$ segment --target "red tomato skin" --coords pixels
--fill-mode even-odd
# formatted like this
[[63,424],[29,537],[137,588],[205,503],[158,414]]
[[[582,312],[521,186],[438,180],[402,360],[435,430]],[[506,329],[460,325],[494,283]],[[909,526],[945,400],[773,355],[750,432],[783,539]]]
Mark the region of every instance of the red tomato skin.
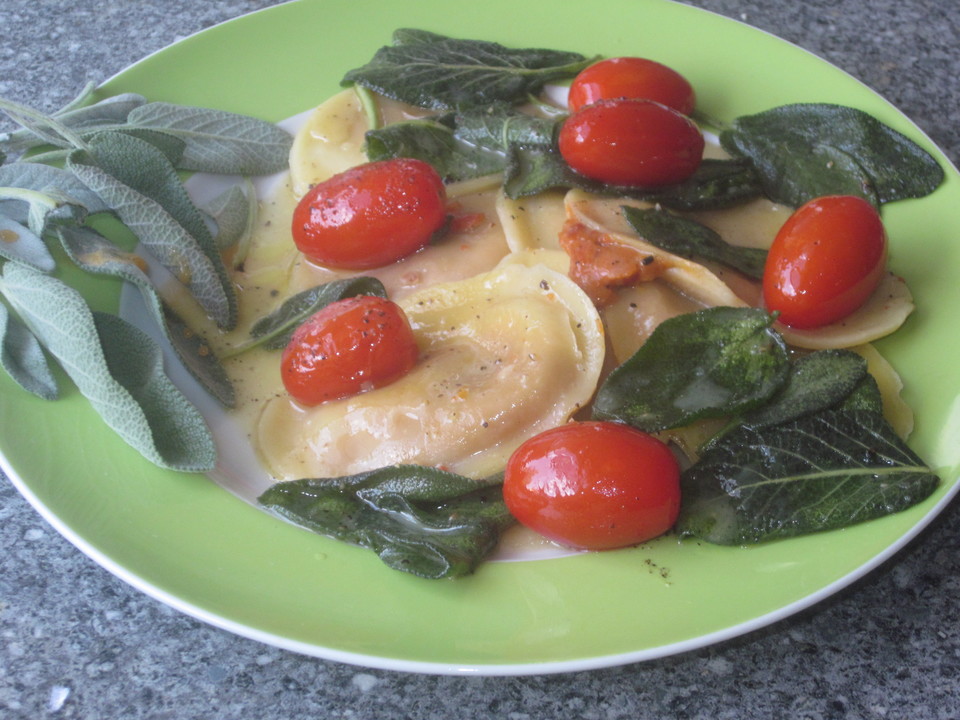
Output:
[[603,550],[634,545],[664,534],[674,525],[680,508],[679,466],[673,454],[665,444],[652,436],[623,424],[600,421],[571,422],[527,439],[511,456],[506,467],[503,491],[507,507],[520,523],[565,546],[590,550]]
[[653,101],[632,99],[598,100],[567,117],[561,128],[558,139],[560,153],[569,166],[584,176],[609,184],[654,187],[681,182],[693,174],[702,160],[704,141],[702,134],[694,122],[674,110]]
[[295,331],[281,356],[281,377],[285,387],[292,397],[303,405],[312,406],[328,401],[347,397],[387,385],[403,376],[413,368],[418,358],[418,348],[414,334],[403,309],[389,300],[374,296],[356,296],[331,303],[313,315]]
[[313,261],[329,267],[356,270],[379,267],[393,263],[423,248],[445,224],[447,218],[445,189],[441,177],[430,164],[416,159],[397,158],[368,163],[350,169],[314,186],[299,202],[293,214],[292,235],[297,248]]
[[779,312],[779,321],[794,328],[810,329],[838,322],[862,306],[875,290],[885,273],[888,241],[882,221],[876,209],[860,197],[835,195],[818,198],[808,202],[795,211],[780,229],[770,249],[764,269],[763,292],[766,309]]
[[616,57],[602,60],[582,70],[571,83],[568,99],[568,106],[571,112],[601,100],[621,98],[632,98],[652,100],[667,106],[684,115],[689,115],[694,111],[696,100],[694,89],[684,76],[667,66],[649,59],[636,57]]

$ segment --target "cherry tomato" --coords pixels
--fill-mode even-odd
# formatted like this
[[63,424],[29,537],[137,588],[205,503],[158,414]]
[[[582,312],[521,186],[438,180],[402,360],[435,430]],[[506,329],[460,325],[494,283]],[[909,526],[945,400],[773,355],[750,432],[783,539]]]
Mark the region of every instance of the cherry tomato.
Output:
[[511,456],[506,467],[503,491],[507,507],[520,523],[561,544],[581,549],[600,550],[637,544],[666,533],[675,523],[680,507],[679,469],[677,461],[666,445],[650,435],[620,423],[586,421],[570,423],[544,432],[524,442]]
[[363,269],[390,264],[423,248],[444,225],[447,217],[445,188],[439,175],[428,163],[415,159],[397,158],[364,164],[350,169],[314,186],[300,201],[293,214],[292,231],[295,244],[307,257],[323,265],[346,269]]
[[558,139],[560,153],[568,165],[581,174],[604,183],[637,186],[659,186],[680,182],[688,178],[700,165],[704,147],[703,137],[698,127],[690,119],[670,108],[652,101],[632,99],[600,100],[582,108],[568,117],[562,125]]
[[685,115],[691,115],[695,106],[695,93],[689,82],[679,73],[663,64],[648,59],[636,57],[617,57],[603,60],[587,67],[574,78],[569,90],[568,107],[572,112],[599,100],[621,98],[633,98],[653,100],[669,107]]
[[876,289],[885,271],[887,251],[887,236],[878,212],[869,202],[854,196],[825,196],[808,202],[793,213],[780,229],[770,249],[764,270],[763,292],[766,308],[780,312],[779,320],[787,325],[801,329],[818,327],[839,321],[860,307]]
[[415,338],[404,311],[390,300],[374,296],[356,296],[331,303],[313,315],[296,330],[281,357],[281,375],[284,386],[293,398],[305,405],[310,406],[384,386],[403,376],[415,365],[419,353]]

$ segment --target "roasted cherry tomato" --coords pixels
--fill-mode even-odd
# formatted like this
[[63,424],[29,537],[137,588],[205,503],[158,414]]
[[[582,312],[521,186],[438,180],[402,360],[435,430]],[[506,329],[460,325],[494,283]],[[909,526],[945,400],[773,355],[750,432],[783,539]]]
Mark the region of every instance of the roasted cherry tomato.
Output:
[[659,186],[680,182],[688,178],[698,167],[703,156],[704,142],[700,129],[690,119],[668,107],[652,101],[632,99],[600,100],[586,106],[569,116],[562,125],[558,138],[560,154],[570,167],[589,178],[610,184],[638,186]]
[[281,376],[285,387],[292,397],[301,403],[310,406],[384,386],[408,373],[417,361],[418,349],[415,337],[403,309],[389,300],[374,296],[356,296],[332,303],[314,314],[295,331],[281,357]]
[[799,329],[820,327],[839,321],[863,305],[877,287],[885,271],[887,251],[887,236],[879,214],[869,202],[854,196],[825,196],[808,202],[793,213],[780,229],[770,249],[764,270],[763,289],[765,305],[770,310],[779,312],[779,321]]
[[568,106],[572,113],[589,104],[605,99],[632,98],[653,100],[669,107],[685,115],[691,115],[695,106],[695,93],[689,82],[679,73],[663,64],[648,59],[636,57],[617,57],[603,60],[589,66],[579,73],[572,82],[569,91]]
[[445,224],[447,218],[445,189],[441,178],[431,165],[417,159],[397,158],[364,164],[350,169],[314,186],[301,200],[293,213],[292,232],[295,244],[307,257],[323,265],[346,269],[365,269],[390,264],[423,248]]
[[503,492],[508,509],[522,524],[563,545],[582,549],[601,550],[637,544],[663,534],[674,525],[680,508],[679,468],[677,461],[667,446],[652,436],[620,423],[588,421],[570,423],[544,432],[524,442],[511,456],[506,467]]

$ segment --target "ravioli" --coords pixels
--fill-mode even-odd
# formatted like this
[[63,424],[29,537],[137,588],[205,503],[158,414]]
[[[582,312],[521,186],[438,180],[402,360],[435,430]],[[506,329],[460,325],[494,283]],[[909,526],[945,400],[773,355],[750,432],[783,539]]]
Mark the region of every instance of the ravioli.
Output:
[[590,400],[597,385],[604,359],[604,336],[598,313],[586,295],[567,277],[543,265],[506,261],[490,272],[462,281],[434,285],[400,300],[420,344],[421,356],[417,366],[406,376],[386,387],[308,409],[283,396],[268,403],[257,426],[256,441],[270,472],[280,479],[339,476],[404,462],[443,467],[477,479],[501,471],[513,450],[525,439],[566,421]]

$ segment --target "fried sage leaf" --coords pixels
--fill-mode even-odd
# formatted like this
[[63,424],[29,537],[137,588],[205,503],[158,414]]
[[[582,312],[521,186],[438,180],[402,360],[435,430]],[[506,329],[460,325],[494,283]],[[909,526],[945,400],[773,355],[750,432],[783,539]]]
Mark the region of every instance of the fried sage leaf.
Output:
[[445,114],[436,118],[420,119],[392,124],[366,133],[366,150],[368,158],[372,161],[396,157],[413,157],[431,163],[448,182],[465,180],[502,172],[508,168],[510,150],[514,145],[551,144],[555,128],[555,121],[524,114],[502,104]]
[[763,191],[759,176],[750,163],[742,159],[704,159],[694,174],[682,183],[656,188],[613,186],[594,181],[574,171],[565,163],[553,145],[516,142],[510,146],[504,182],[504,192],[511,198],[525,197],[556,188],[578,188],[595,193],[610,196],[630,197],[658,204],[676,210],[714,210],[732,207],[761,196]]
[[251,328],[253,342],[236,349],[234,353],[259,345],[271,350],[282,349],[287,345],[295,329],[312,315],[331,303],[342,299],[359,295],[374,295],[380,297],[387,297],[386,290],[380,281],[373,277],[360,276],[332,281],[298,293],[284,301],[279,308],[255,322]]
[[756,428],[783,423],[832,407],[847,399],[867,376],[867,362],[860,354],[844,349],[828,349],[801,356],[791,362],[790,372],[783,386],[767,404],[746,413],[742,419],[743,423]]
[[753,115],[740,117],[720,135],[721,144],[730,153],[750,159],[762,177],[765,192],[772,200],[796,207],[818,196],[837,194],[853,194],[863,197],[876,205],[901,199],[923,197],[937,188],[944,179],[944,172],[934,157],[911,140],[863,111],[839,105],[809,103],[782,106]]
[[395,44],[380,48],[366,65],[347,71],[341,84],[345,86],[356,84],[366,87],[388,97],[420,107],[438,110],[487,106],[497,103],[519,104],[527,100],[529,95],[536,94],[549,82],[572,77],[592,61],[581,54],[544,49],[513,49],[493,42],[457,39],[432,33],[412,32],[401,29],[394,33]]
[[142,455],[159,466],[184,471],[208,471],[215,465],[216,452],[212,436],[202,416],[163,373],[161,350],[145,333],[115,316],[91,311],[79,293],[57,279],[15,263],[7,263],[3,268],[0,290],[47,351],[54,356],[82,393],[109,426]]
[[647,209],[623,206],[624,217],[643,239],[665,250],[683,257],[710,260],[732,267],[753,278],[760,279],[763,275],[767,252],[761,249],[730,245],[714,230],[694,220],[653,208]]
[[503,530],[514,523],[502,499],[501,478],[479,481],[437,469],[410,465],[394,466],[345,477],[288,481],[273,486],[260,496],[259,503],[285,518],[315,532],[373,550],[389,567],[426,578],[453,578],[471,573],[495,548]]
[[804,417],[792,423],[759,429],[740,427],[702,456],[700,461],[683,473],[681,483],[684,501],[676,529],[683,535],[691,535],[713,543],[728,545],[753,543],[839,528],[904,510],[928,497],[938,487],[938,477],[896,434],[880,414],[872,412],[830,411]]
[[764,310],[750,308],[716,307],[674,317],[661,323],[636,353],[611,373],[600,387],[594,402],[594,416],[598,419],[621,421],[650,432],[682,426],[700,418],[736,415],[758,406],[768,400],[785,382],[789,369],[787,350],[780,335],[770,327],[772,319]]
[[430,163],[447,182],[456,182],[503,171],[506,163],[505,156],[480,147],[468,145],[458,139],[454,127],[436,119],[420,119],[388,125],[381,129],[370,131],[366,134],[366,153],[369,160],[375,161],[398,157],[416,158]]

